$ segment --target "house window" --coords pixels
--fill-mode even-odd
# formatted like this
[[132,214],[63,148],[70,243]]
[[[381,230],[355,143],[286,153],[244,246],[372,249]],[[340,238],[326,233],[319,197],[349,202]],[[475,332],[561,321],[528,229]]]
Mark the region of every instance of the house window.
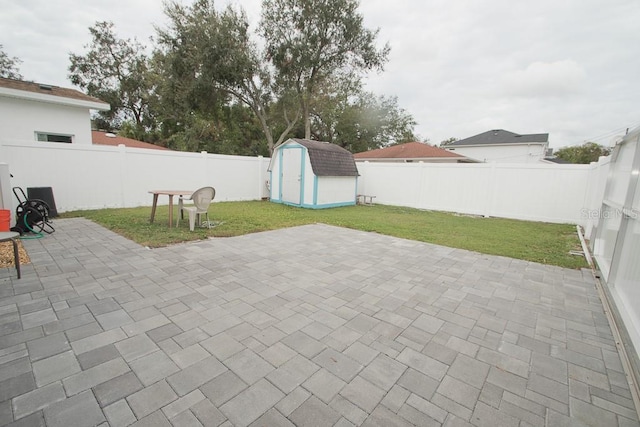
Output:
[[36,140],[39,141],[48,142],[71,143],[73,142],[73,135],[58,134],[41,132],[36,132]]

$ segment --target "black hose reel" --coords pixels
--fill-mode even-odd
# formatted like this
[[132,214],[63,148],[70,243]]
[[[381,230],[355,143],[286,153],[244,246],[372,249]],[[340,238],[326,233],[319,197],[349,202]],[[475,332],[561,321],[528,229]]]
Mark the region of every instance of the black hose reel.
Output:
[[48,204],[42,200],[38,199],[28,199],[21,187],[14,187],[13,192],[18,200],[19,204],[16,209],[16,225],[10,229],[21,234],[20,235],[31,232],[41,236],[43,232],[50,234],[55,231],[49,218],[49,214],[50,210]]

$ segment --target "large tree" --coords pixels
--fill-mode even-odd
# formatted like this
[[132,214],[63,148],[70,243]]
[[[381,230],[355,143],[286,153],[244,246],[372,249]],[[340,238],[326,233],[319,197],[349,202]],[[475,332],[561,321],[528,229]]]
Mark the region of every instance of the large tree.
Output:
[[377,30],[369,30],[363,26],[363,16],[358,13],[358,0],[263,0],[260,31],[266,41],[266,52],[277,72],[277,78],[284,86],[294,90],[297,94],[305,126],[305,138],[311,138],[311,118],[314,102],[318,99],[320,90],[333,81],[339,80],[344,76],[360,76],[371,70],[381,70],[386,62],[390,48],[387,44],[379,50],[376,46]]
[[599,157],[610,155],[610,149],[593,142],[587,142],[584,144],[579,146],[565,147],[560,149],[555,152],[556,157],[571,163],[582,164],[587,164],[598,161]]
[[85,89],[88,94],[111,104],[111,110],[107,112],[100,112],[99,116],[103,119],[103,125],[112,129],[119,128],[124,120],[132,120],[141,133],[155,125],[149,110],[149,99],[152,87],[150,76],[148,72],[148,60],[144,53],[145,47],[135,40],[127,39],[120,39],[115,36],[113,22],[97,22],[94,26],[89,28],[92,38],[91,44],[84,46],[89,50],[84,55],[70,54],[69,78],[73,84]]
[[[257,34],[251,32],[246,15],[240,7],[215,8],[212,0],[196,0],[188,6],[174,0],[165,3],[167,26],[158,28],[153,54],[149,60],[144,53],[144,47],[135,40],[117,38],[112,23],[99,22],[89,29],[93,39],[84,55],[71,54],[70,79],[88,93],[110,103],[113,110],[102,114],[102,122],[105,128],[125,135],[181,150],[250,155],[269,154],[289,136],[323,139],[357,151],[413,139],[414,119],[398,106],[395,97],[379,97],[362,92],[361,82],[365,72],[382,68],[387,59],[389,47],[376,48],[375,43],[378,32],[365,29],[356,0],[264,0],[261,25]],[[265,36],[265,40],[253,39],[259,34]]]
[[459,140],[459,139],[455,137],[451,137],[447,139],[440,142],[440,146],[443,147],[447,146]]
[[192,6],[184,6],[176,2],[166,4],[165,13],[169,19],[168,28],[158,29],[158,38],[161,48],[157,53],[165,79],[164,84],[168,86],[173,95],[163,92],[168,96],[183,96],[187,94],[190,99],[210,99],[229,95],[252,110],[260,124],[270,152],[284,140],[299,118],[297,105],[292,106],[290,91],[277,86],[272,74],[272,70],[257,45],[252,39],[246,15],[242,10],[237,11],[230,6],[221,11],[216,10],[212,0],[196,0]]
[[22,62],[19,58],[15,57],[9,57],[4,51],[3,46],[4,45],[0,44],[0,77],[20,80],[23,78],[19,71],[18,65]]
[[360,91],[350,95],[345,95],[318,102],[323,108],[319,110],[317,105],[312,116],[313,126],[315,130],[312,134],[316,139],[335,143],[355,153],[383,147],[400,143],[416,141],[418,137],[414,134],[415,121],[411,115],[398,106],[396,97],[377,96],[372,93]]

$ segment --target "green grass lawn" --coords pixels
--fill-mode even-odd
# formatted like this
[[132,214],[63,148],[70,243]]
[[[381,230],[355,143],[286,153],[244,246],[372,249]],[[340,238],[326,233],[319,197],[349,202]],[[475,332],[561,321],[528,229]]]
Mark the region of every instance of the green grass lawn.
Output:
[[496,218],[485,218],[383,205],[365,206],[355,206],[318,210],[303,209],[262,201],[222,202],[212,204],[209,210],[210,220],[222,223],[211,229],[197,228],[193,233],[188,230],[188,219],[182,220],[179,228],[168,228],[168,206],[158,206],[154,223],[149,223],[150,207],[65,212],[60,218],[85,217],[142,245],[153,247],[160,247],[186,241],[204,239],[208,237],[226,237],[315,223],[322,223],[469,250],[571,268],[588,267],[585,258],[569,254],[569,250],[581,250],[580,243],[574,225],[544,223]]

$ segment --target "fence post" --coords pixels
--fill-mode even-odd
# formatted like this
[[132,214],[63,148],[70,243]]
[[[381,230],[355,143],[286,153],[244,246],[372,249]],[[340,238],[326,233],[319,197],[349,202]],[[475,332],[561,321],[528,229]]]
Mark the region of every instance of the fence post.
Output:
[[497,165],[495,162],[491,162],[490,165],[489,177],[487,189],[486,194],[486,203],[485,208],[484,217],[489,217],[492,215],[496,190],[496,177],[497,173],[496,171]]
[[5,163],[0,163],[0,208],[9,210],[11,217],[10,223],[13,225],[14,216],[13,211],[12,196],[10,178],[9,164]]
[[[369,165],[369,161],[362,162],[358,162],[357,165],[358,172],[360,175],[357,180],[357,194],[369,194],[367,191],[367,180]],[[359,168],[362,167],[362,169]]]
[[419,161],[418,163],[420,170],[419,174],[419,178],[418,191],[415,198],[416,202],[415,208],[423,209],[426,204],[427,203],[423,203],[424,196],[424,192],[425,172],[426,165],[423,161]]
[[126,200],[125,188],[125,184],[128,180],[127,179],[126,156],[127,156],[126,147],[123,143],[118,145],[119,157],[119,168],[120,172],[118,178],[120,182],[119,183],[121,203],[121,208],[127,207]]
[[257,155],[258,179],[258,190],[257,194],[258,196],[258,200],[262,200],[263,195],[266,182],[263,165],[264,157],[260,155],[258,157]]
[[207,185],[215,185],[210,183],[209,183],[207,179],[208,177],[207,163],[208,159],[208,155],[207,151],[201,151],[202,163],[202,167],[201,171],[202,175],[201,184],[198,184],[199,187]]

